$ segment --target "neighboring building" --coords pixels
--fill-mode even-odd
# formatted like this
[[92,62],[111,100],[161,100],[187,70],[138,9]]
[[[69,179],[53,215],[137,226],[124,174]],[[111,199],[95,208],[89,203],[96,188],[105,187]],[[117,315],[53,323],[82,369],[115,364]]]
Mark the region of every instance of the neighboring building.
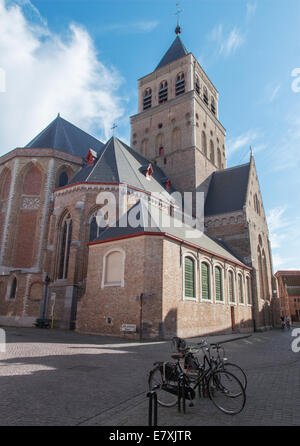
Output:
[[[79,331],[120,335],[121,328],[130,325],[142,330],[143,337],[193,336],[215,332],[247,331],[270,328],[279,322],[279,306],[273,284],[272,260],[267,225],[253,155],[248,164],[226,169],[225,129],[219,121],[218,103],[219,94],[195,58],[183,45],[177,28],[177,37],[153,73],[139,80],[139,113],[131,118],[131,148],[113,136],[105,145],[58,116],[46,129],[24,148],[18,148],[0,158],[0,227],[1,233],[0,268],[0,323],[4,325],[32,325],[38,316],[49,315],[51,311],[50,294],[56,293],[55,327],[75,328]],[[180,229],[177,222],[182,219],[182,213],[171,193],[176,192],[203,192],[205,197],[205,234],[201,237],[189,226]],[[99,227],[98,222],[105,219],[108,212],[107,202],[99,202],[99,192],[112,193],[118,208],[106,227]],[[122,223],[125,217],[140,222],[138,227],[125,227]],[[149,225],[149,205],[155,217]],[[163,224],[166,217],[171,221],[169,227]],[[143,306],[137,297],[144,293]],[[133,338],[139,334],[124,333]],[[44,281],[47,275],[50,279],[49,284]]]
[[279,271],[274,275],[277,279],[278,283],[278,295],[280,302],[280,309],[281,315],[285,316],[289,316],[293,322],[300,322],[300,271]]

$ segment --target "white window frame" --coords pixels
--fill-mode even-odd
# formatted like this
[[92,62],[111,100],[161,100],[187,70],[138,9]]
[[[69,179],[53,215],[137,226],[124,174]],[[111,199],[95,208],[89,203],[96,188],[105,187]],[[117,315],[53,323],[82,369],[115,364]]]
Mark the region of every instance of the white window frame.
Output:
[[[237,298],[236,281],[236,273],[233,268],[229,267],[227,270],[227,286],[228,300],[228,304],[231,306],[237,306]],[[230,271],[233,275],[233,292],[235,301],[231,301],[230,299],[229,286],[229,275]]]
[[[197,278],[198,274],[197,275],[198,267],[198,261],[196,255],[191,252],[185,252],[182,257],[182,298],[184,301],[199,302],[198,293],[198,282]],[[194,298],[186,297],[185,294],[185,258],[187,257],[191,257],[194,261],[195,267],[194,271],[195,291],[195,296]]]
[[[212,274],[213,265],[212,261],[210,259],[206,258],[202,258],[200,261],[200,301],[203,302],[213,304],[214,302],[212,294],[213,287],[212,286],[212,280],[213,272]],[[202,263],[206,263],[209,267],[209,291],[210,299],[206,299],[202,297]]]
[[[222,266],[219,262],[218,264],[217,262],[213,264],[213,272],[214,296],[214,303],[219,304],[225,304],[224,282],[224,266]],[[218,267],[221,271],[221,292],[223,299],[220,301],[219,302],[216,298],[216,280],[215,269]]]
[[[103,257],[103,263],[102,276],[101,287],[102,289],[108,287],[120,287],[124,288],[125,286],[125,264],[126,254],[124,250],[122,248],[116,247],[117,248],[113,248],[106,252],[104,256]],[[122,254],[122,269],[121,280],[120,282],[110,283],[105,283],[105,279],[107,266],[107,257],[114,252],[118,252]]]
[[[238,271],[237,274],[237,281],[238,297],[238,305],[243,306],[245,306],[246,305],[245,300],[246,302],[245,289],[245,284],[244,275],[242,271]],[[243,295],[244,303],[240,302],[240,298],[239,283],[239,276],[243,277],[242,278]]]
[[[252,307],[253,305],[252,293],[251,280],[251,276],[248,274],[246,274],[245,279],[245,287],[247,291],[247,300],[246,304],[248,307]],[[247,283],[247,279],[249,279],[249,289],[248,291]],[[248,293],[250,292],[250,302],[252,303],[249,303],[249,297]]]

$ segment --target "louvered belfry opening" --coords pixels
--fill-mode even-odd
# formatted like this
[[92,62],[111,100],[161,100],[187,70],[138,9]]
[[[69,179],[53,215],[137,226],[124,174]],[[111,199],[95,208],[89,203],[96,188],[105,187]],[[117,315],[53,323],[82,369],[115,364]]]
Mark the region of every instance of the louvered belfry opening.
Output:
[[149,87],[148,89],[146,89],[144,93],[143,104],[143,109],[145,110],[151,108],[152,104],[152,91]]
[[185,93],[185,78],[184,73],[179,73],[181,74],[178,74],[176,82],[176,96],[180,95],[181,94]]
[[168,98],[168,85],[167,81],[162,81],[160,85],[159,96],[159,103],[161,104],[165,102],[167,102]]

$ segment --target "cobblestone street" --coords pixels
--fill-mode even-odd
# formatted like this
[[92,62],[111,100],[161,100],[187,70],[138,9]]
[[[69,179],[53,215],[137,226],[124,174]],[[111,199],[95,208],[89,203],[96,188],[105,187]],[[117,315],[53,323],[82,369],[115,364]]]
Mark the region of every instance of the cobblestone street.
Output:
[[[6,328],[7,340],[6,353],[0,353],[0,426],[33,425],[63,425],[138,426],[147,425],[147,383],[148,373],[155,361],[170,359],[171,349],[169,342],[146,342],[142,344],[119,339],[85,335],[65,331],[13,328]],[[197,399],[194,407],[187,407],[186,415],[178,414],[176,407],[171,409],[159,408],[159,426],[252,425],[278,425],[283,426],[300,425],[300,353],[293,353],[291,349],[292,333],[275,330],[270,332],[254,333],[250,338],[226,344],[226,355],[231,361],[240,364],[245,370],[248,377],[247,400],[245,409],[240,415],[228,416],[217,410],[209,399]],[[213,337],[208,340],[222,340],[237,337],[233,335]]]

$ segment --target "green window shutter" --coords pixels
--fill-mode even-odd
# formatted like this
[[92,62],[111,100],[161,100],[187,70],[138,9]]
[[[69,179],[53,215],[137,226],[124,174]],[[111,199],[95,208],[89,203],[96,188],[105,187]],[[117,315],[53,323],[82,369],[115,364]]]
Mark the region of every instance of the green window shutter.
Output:
[[194,298],[195,298],[195,264],[194,260],[186,256],[185,261],[185,297]]
[[248,304],[250,305],[252,304],[251,299],[252,301],[251,296],[251,291],[250,280],[248,276],[246,280],[247,282],[247,289],[248,297],[247,295],[248,299]]
[[209,278],[209,267],[206,263],[202,263],[201,271],[202,285],[202,299],[210,300]]
[[221,269],[218,267],[216,267],[215,270],[215,276],[216,294],[216,301],[221,301],[223,300],[222,291],[222,286],[221,273]]
[[229,277],[228,275],[229,281],[229,301],[231,302],[235,302],[234,290],[233,285],[233,275],[232,271],[229,271]]
[[243,287],[242,278],[242,276],[239,276],[239,288],[240,300],[239,298],[240,303],[244,303]]

